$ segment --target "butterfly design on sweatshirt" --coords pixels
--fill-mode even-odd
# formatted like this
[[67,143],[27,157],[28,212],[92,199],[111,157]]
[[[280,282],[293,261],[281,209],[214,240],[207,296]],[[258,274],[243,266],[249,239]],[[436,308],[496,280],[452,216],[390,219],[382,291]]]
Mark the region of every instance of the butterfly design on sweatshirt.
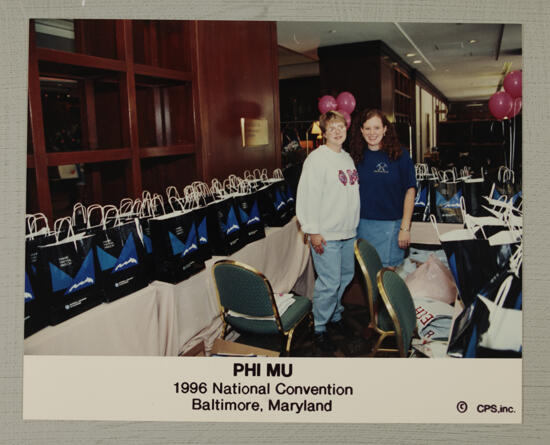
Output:
[[358,173],[356,169],[350,170],[351,169],[347,169],[346,171],[349,178],[350,185],[354,185],[354,184],[359,182]]
[[356,169],[351,170],[347,169],[345,173],[343,170],[339,170],[338,175],[340,182],[344,185],[348,185],[348,181],[350,186],[353,186],[356,182],[357,184],[359,179],[358,177],[358,173]]
[[347,185],[347,177],[344,171],[343,170],[339,170],[338,175],[340,181],[343,185]]

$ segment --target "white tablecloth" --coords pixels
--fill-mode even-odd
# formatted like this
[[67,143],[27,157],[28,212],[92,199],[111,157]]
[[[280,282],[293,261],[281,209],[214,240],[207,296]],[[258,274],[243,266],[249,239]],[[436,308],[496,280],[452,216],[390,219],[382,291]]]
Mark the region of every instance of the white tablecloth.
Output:
[[[24,354],[61,355],[152,355],[156,356],[177,355],[200,341],[209,346],[219,334],[222,326],[217,299],[211,276],[212,265],[222,257],[215,257],[207,261],[203,271],[175,285],[158,281],[153,282],[146,288],[110,303],[105,303],[55,326],[49,326],[24,340]],[[289,292],[294,286],[303,295],[312,297],[313,287],[313,269],[308,248],[294,218],[286,227],[266,229],[266,238],[249,244],[229,258],[243,262],[258,269],[269,279],[275,292]]]
[[160,294],[168,298],[172,297],[176,300],[179,352],[185,351],[200,341],[204,341],[208,347],[220,333],[221,324],[219,306],[211,274],[211,268],[215,262],[225,258],[229,258],[252,266],[264,274],[270,282],[274,292],[289,292],[296,285],[301,294],[311,298],[313,291],[313,270],[308,246],[303,242],[303,234],[299,229],[295,218],[285,226],[266,229],[266,237],[249,244],[229,257],[216,256],[206,261],[204,270],[182,282],[174,285],[157,281],[151,283],[158,288]]
[[159,294],[157,286],[148,287],[112,302],[102,304],[55,326],[47,327],[24,340],[24,354],[61,355],[147,355],[157,356],[176,355],[178,347],[175,334],[177,330],[175,316],[176,312],[174,300]]
[[[440,244],[437,233],[431,222],[423,222],[413,221],[411,225],[411,243],[436,245]],[[463,228],[463,224],[447,223],[438,223],[437,228],[440,234],[443,234],[449,231]]]

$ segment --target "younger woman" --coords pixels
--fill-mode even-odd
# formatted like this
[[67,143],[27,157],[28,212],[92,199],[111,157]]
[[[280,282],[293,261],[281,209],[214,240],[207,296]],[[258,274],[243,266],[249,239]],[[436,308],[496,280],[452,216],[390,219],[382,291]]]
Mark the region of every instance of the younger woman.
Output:
[[357,236],[370,242],[377,250],[384,266],[395,267],[403,261],[405,250],[410,246],[410,233],[411,221],[414,205],[416,183],[414,165],[408,152],[400,146],[393,126],[379,109],[362,110],[355,122],[351,132],[350,153],[357,167],[359,177],[361,209]]

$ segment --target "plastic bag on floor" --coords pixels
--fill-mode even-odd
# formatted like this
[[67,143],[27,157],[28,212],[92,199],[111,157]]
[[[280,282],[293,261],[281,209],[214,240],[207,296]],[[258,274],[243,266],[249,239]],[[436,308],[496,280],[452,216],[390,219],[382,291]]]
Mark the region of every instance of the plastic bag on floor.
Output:
[[421,265],[412,273],[407,276],[405,280],[413,298],[426,298],[441,301],[448,304],[453,304],[457,295],[457,288],[453,277],[449,269],[432,253],[426,262]]
[[430,255],[435,255],[445,266],[445,267],[449,268],[446,255],[443,249],[434,250],[430,250],[420,249],[413,247],[409,248],[409,254],[408,258],[409,258],[414,262],[423,263],[427,261]]
[[417,264],[408,257],[396,268],[395,272],[396,272],[403,280],[417,269]]

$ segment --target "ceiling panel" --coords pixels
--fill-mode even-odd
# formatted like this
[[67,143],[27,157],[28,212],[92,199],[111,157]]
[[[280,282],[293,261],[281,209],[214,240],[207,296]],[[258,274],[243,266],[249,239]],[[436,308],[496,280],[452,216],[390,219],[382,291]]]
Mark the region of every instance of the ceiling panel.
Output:
[[[280,55],[280,77],[285,78],[309,75],[315,71],[311,66],[317,58],[317,47],[374,40],[382,40],[395,52],[414,68],[418,70],[450,100],[486,100],[496,91],[503,76],[503,66],[509,66],[509,70],[517,70],[522,68],[521,47],[521,24],[506,24],[503,29],[501,24],[431,23],[385,23],[331,22],[278,22],[278,43],[282,47]],[[415,53],[413,57],[407,57],[411,53]],[[413,65],[413,60],[421,62]]]

